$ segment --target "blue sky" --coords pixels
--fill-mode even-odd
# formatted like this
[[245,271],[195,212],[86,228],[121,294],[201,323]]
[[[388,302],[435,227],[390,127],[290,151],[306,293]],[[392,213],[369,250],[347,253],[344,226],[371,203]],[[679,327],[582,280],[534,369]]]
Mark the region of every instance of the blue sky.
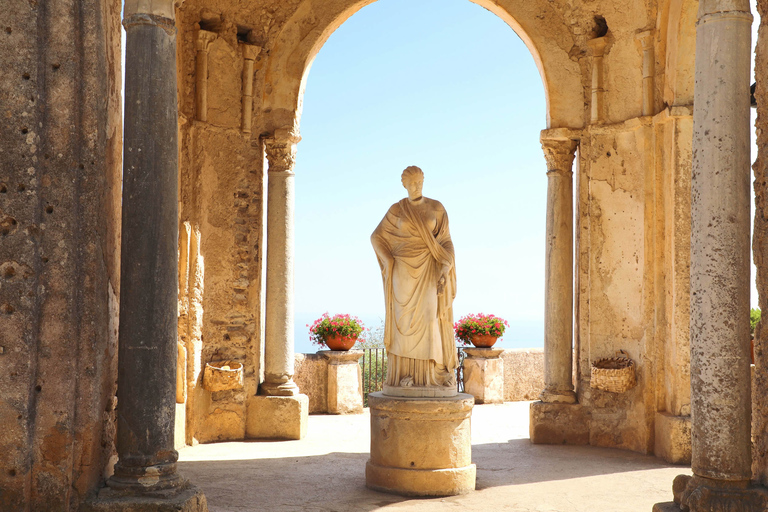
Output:
[[458,291],[454,307],[455,316],[479,312],[493,313],[509,320],[512,326],[505,346],[542,346],[543,336],[546,167],[538,140],[540,130],[547,127],[543,85],[530,53],[510,27],[490,12],[466,0],[379,0],[356,13],[331,36],[315,59],[307,83],[296,168],[296,351],[310,350],[306,325],[325,312],[355,314],[374,327],[383,315],[383,295],[380,272],[368,238],[391,204],[406,196],[399,177],[407,165],[419,165],[425,172],[424,194],[442,202],[448,212],[457,261]]

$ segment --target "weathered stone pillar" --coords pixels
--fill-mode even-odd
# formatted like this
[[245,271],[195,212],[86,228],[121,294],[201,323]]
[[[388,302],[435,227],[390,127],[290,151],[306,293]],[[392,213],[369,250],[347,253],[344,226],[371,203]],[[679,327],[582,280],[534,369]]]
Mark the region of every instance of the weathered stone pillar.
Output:
[[359,414],[363,412],[363,397],[362,378],[359,360],[365,353],[361,350],[338,351],[330,350],[321,350],[317,352],[328,360],[327,397],[327,412],[331,414]]
[[241,128],[243,133],[250,134],[252,130],[253,84],[254,62],[261,50],[261,47],[253,45],[243,45],[243,58],[244,56],[242,83],[243,90],[242,97],[242,115]]
[[123,510],[115,502],[132,504],[130,510],[177,510],[194,511],[207,510],[205,497],[176,472],[177,453],[174,446],[177,357],[178,162],[176,64],[176,32],[172,1],[146,3],[135,0],[126,3],[123,23],[126,34],[125,102],[120,299],[119,323],[117,433],[116,440],[118,459],[106,490],[89,506],[96,510]]
[[642,98],[642,115],[647,116],[654,115],[655,66],[654,45],[654,33],[651,29],[637,34],[636,38],[641,48],[643,56],[642,67],[643,75]]
[[505,351],[500,348],[488,348],[466,347],[462,349],[467,356],[464,360],[463,374],[464,378],[464,391],[474,397],[477,404],[496,404],[504,402],[504,362],[500,355]]
[[[749,339],[750,277],[750,155],[749,98],[751,17],[749,0],[703,0],[699,3],[696,50],[691,217],[691,349],[692,467],[695,476],[678,475],[673,486],[675,503],[692,512],[730,510],[739,511],[766,510],[768,496],[762,488],[748,488],[751,475],[751,397]],[[654,510],[672,510],[675,505],[659,503]]]
[[600,37],[587,41],[587,45],[590,47],[592,55],[592,74],[591,97],[591,123],[597,123],[605,121],[604,92],[603,56],[607,41],[607,37]]
[[261,394],[276,396],[293,396],[300,392],[293,380],[294,366],[294,190],[294,170],[296,145],[301,138],[285,130],[276,130],[274,137],[265,139],[265,147],[269,165],[268,171],[266,305],[265,316],[265,380],[261,387]]
[[545,386],[539,400],[549,403],[576,403],[573,384],[572,369],[573,350],[572,346],[573,324],[573,201],[572,166],[577,142],[566,137],[556,136],[545,130],[540,139],[547,163],[548,191],[547,198],[545,274]]
[[308,415],[308,397],[299,393],[299,389],[293,380],[294,368],[294,171],[296,145],[301,138],[289,130],[276,129],[273,136],[264,139],[265,150],[269,163],[267,193],[267,254],[264,365],[264,382],[260,385],[259,396],[250,397],[247,406],[246,435],[252,438],[276,438],[299,439],[305,435]]
[[209,46],[217,37],[216,33],[199,29],[196,42],[196,62],[195,79],[196,88],[195,92],[196,96],[196,116],[197,120],[207,122],[207,90],[208,68],[208,56]]

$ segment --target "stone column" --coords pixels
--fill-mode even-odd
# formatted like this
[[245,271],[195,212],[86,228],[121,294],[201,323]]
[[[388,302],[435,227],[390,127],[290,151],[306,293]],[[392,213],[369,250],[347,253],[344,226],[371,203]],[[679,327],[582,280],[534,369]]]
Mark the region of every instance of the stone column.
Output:
[[[751,474],[751,396],[749,338],[750,278],[750,222],[749,97],[751,17],[749,0],[702,0],[699,4],[696,49],[691,217],[691,351],[692,477],[679,475],[673,486],[676,505],[693,512],[723,510],[744,511],[765,510],[768,503],[764,488],[748,488]],[[658,504],[656,510],[672,510],[668,504]]]
[[642,115],[647,116],[654,115],[655,64],[653,31],[649,30],[637,34],[636,38],[641,48],[643,56],[642,67],[643,74],[642,99]]
[[261,47],[252,45],[243,45],[243,55],[244,57],[242,83],[243,90],[242,103],[242,117],[241,128],[243,133],[250,134],[252,130],[252,114],[253,100],[252,96],[253,92],[253,82],[254,62],[261,50]]
[[261,387],[261,394],[276,396],[293,396],[300,392],[293,380],[294,364],[294,176],[296,145],[301,138],[286,130],[276,130],[275,136],[265,139],[265,148],[269,163],[268,174],[266,303],[265,314],[265,380]]
[[603,122],[605,117],[604,107],[603,66],[603,56],[607,40],[605,36],[586,41],[591,50],[592,56],[592,75],[591,98],[591,123],[596,123]]
[[545,386],[539,400],[549,403],[576,403],[576,397],[574,392],[572,372],[573,348],[572,344],[573,326],[573,201],[572,166],[577,142],[566,137],[551,137],[547,132],[542,132],[541,141],[547,163],[548,191],[547,198],[545,274]]
[[90,507],[96,510],[116,510],[114,500],[132,503],[131,510],[149,509],[156,510],[207,510],[204,496],[179,476],[176,470],[177,453],[174,446],[177,359],[178,165],[176,63],[176,33],[173,2],[141,2],[135,0],[126,2],[124,24],[126,35],[124,154],[122,208],[121,272],[119,324],[117,432],[116,440],[118,459],[106,490]]
[[207,122],[207,89],[208,67],[208,54],[210,43],[214,41],[217,37],[216,33],[204,30],[199,30],[196,42],[196,51],[197,49],[196,60],[195,80],[196,88],[196,116],[197,120]]

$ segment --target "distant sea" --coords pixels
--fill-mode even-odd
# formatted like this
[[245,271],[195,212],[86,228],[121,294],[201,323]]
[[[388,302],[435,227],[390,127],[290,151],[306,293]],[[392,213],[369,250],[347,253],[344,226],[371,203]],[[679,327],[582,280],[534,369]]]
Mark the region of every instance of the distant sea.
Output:
[[[543,348],[544,320],[540,319],[509,320],[510,326],[503,337],[495,345],[502,348]],[[297,313],[294,325],[295,352],[302,353],[315,353],[319,348],[311,343],[307,325],[313,322],[321,315],[317,314],[308,315]],[[366,327],[376,329],[382,322],[380,317],[361,317]]]

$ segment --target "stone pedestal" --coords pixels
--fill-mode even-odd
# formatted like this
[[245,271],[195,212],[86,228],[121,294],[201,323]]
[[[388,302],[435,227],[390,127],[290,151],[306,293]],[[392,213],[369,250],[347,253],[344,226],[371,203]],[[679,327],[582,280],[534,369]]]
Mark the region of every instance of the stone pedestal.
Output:
[[654,454],[658,457],[670,463],[687,465],[691,463],[691,420],[690,416],[677,416],[662,412],[657,412],[655,419],[655,438]]
[[504,403],[504,363],[500,356],[504,350],[499,348],[474,348],[468,347],[463,349],[467,356],[464,361],[464,391],[474,396],[476,404],[484,404]]
[[532,403],[530,409],[530,423],[529,430],[531,442],[535,444],[549,444],[588,445],[590,438],[588,418],[587,413],[580,404],[560,404],[537,401]]
[[363,412],[362,382],[359,360],[365,352],[359,350],[341,351],[322,350],[317,352],[328,360],[327,401],[328,414],[359,414]]
[[470,419],[474,401],[471,395],[463,393],[451,398],[410,398],[385,396],[381,391],[368,396],[371,415],[371,453],[366,468],[366,486],[375,490],[407,496],[445,496],[469,493],[475,489],[476,467],[471,461]]
[[307,395],[300,394],[293,396],[264,396],[258,395],[250,397],[247,402],[246,425],[246,437],[252,439],[275,439],[298,440],[304,438],[307,433],[309,401]]
[[80,512],[207,512],[207,501],[203,493],[193,486],[189,485],[172,493],[157,493],[152,495],[138,496],[121,492],[111,488],[103,488],[96,498],[86,501],[80,508]]

